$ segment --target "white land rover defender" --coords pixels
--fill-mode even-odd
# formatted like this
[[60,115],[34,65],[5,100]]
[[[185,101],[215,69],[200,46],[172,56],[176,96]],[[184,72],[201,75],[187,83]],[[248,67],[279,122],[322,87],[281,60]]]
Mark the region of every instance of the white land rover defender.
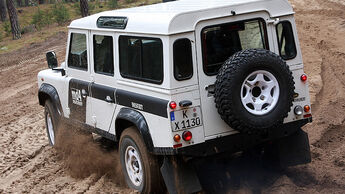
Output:
[[255,147],[261,147],[263,154],[274,156],[283,167],[311,162],[308,135],[300,129],[312,119],[307,79],[304,73],[302,57],[294,19],[294,12],[287,0],[181,0],[145,6],[104,12],[73,21],[69,27],[66,61],[58,67],[55,52],[47,52],[47,57],[49,69],[39,72],[38,77],[39,90],[38,95],[40,105],[45,106],[46,126],[50,144],[54,145],[59,123],[64,122],[80,126],[87,130],[119,143],[119,154],[124,175],[128,186],[144,193],[157,193],[166,187],[170,193],[183,192],[194,192],[202,189],[193,168],[186,167],[190,161],[198,157],[227,152],[229,154],[246,150]]

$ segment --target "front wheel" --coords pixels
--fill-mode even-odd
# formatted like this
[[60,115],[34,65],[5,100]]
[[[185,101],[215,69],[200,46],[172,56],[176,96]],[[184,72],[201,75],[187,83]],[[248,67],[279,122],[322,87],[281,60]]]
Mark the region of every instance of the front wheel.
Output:
[[59,118],[58,118],[59,116],[56,109],[50,100],[47,100],[45,103],[45,108],[44,115],[45,113],[45,118],[47,133],[48,138],[50,145],[54,146],[56,142],[57,130],[58,130]]
[[129,187],[139,191],[142,193],[161,193],[165,190],[162,183],[162,178],[160,172],[157,157],[148,153],[144,142],[137,129],[133,127],[125,129],[121,136],[119,152],[122,169],[126,182]]

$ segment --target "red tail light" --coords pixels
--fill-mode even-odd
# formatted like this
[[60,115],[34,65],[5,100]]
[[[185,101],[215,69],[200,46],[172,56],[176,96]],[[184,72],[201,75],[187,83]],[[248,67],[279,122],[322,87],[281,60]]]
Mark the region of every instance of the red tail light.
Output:
[[183,140],[188,141],[190,141],[192,138],[192,133],[189,131],[185,131],[182,135]]
[[172,101],[169,103],[169,107],[172,109],[175,109],[177,106],[176,102]]
[[301,75],[301,81],[305,82],[306,80],[307,82],[307,76],[308,75],[305,74]]

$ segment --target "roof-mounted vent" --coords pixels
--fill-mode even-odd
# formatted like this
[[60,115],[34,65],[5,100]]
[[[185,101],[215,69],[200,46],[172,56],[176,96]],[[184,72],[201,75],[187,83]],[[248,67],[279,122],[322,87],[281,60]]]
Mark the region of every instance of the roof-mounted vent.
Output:
[[97,23],[97,27],[100,28],[118,29],[125,29],[128,21],[128,18],[126,17],[116,17],[102,16],[98,18]]

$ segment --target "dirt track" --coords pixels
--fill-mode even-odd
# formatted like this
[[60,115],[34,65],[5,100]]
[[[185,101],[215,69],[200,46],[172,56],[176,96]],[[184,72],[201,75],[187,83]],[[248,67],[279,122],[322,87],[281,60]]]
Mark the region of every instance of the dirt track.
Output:
[[[76,152],[71,151],[67,154],[61,154],[62,147],[59,152],[48,146],[43,117],[43,108],[38,105],[36,76],[39,71],[46,68],[44,53],[49,50],[55,50],[61,62],[65,52],[66,33],[60,33],[42,43],[31,45],[27,48],[7,54],[0,55],[0,151],[0,193],[39,193],[43,192],[74,193],[116,192],[121,193],[134,192],[125,187],[117,171],[111,171],[113,162],[117,160],[115,152],[98,152],[96,144],[91,144],[81,137],[75,142],[64,143],[83,152]],[[309,133],[313,160],[311,164],[290,168],[282,172],[268,172],[250,164],[250,170],[244,173],[238,172],[236,184],[231,184],[223,190],[239,193],[263,192],[270,193],[345,193],[345,187],[345,23],[345,3],[340,0],[306,0],[300,1],[292,0],[296,13],[296,19],[304,60],[305,70],[309,77],[309,81],[313,106],[312,107],[314,122],[303,128]]]

